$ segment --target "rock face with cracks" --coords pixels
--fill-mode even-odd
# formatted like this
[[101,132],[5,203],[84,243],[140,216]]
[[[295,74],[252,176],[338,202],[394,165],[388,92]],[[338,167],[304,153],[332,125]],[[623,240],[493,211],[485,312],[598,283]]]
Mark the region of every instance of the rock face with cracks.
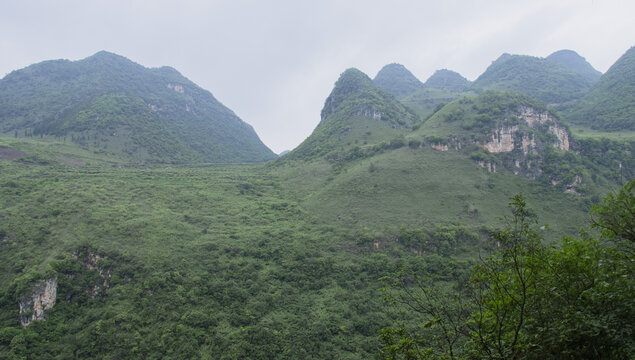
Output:
[[[521,106],[516,116],[520,119],[525,121],[532,129],[536,129],[544,124],[549,123],[548,132],[556,137],[557,141],[552,145],[564,151],[568,151],[570,147],[569,136],[566,128],[558,124],[556,118],[548,111],[539,111],[531,107]],[[512,152],[517,146],[516,135],[520,130],[520,126],[509,126],[501,125],[500,127],[493,129],[489,141],[480,146],[492,153]],[[521,139],[520,145],[525,155],[535,148],[535,140],[533,134],[523,134]]]
[[42,320],[46,319],[45,311],[51,308],[55,305],[57,294],[57,278],[48,278],[50,279],[38,281],[33,287],[29,297],[22,299],[19,303],[19,310],[20,322],[23,327],[27,326],[32,322],[36,320]]

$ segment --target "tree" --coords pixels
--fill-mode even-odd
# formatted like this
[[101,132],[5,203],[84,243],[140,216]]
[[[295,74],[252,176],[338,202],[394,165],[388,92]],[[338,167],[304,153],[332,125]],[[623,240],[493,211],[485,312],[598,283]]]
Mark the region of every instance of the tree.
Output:
[[602,235],[607,238],[612,239],[621,239],[629,241],[632,246],[635,242],[635,223],[633,220],[635,217],[635,180],[631,180],[617,194],[611,193],[606,196],[602,203],[594,206],[591,211],[592,219],[592,228],[597,228],[602,230]]
[[[468,280],[445,285],[399,282],[393,287],[396,293],[388,298],[396,305],[419,316],[421,326],[414,328],[401,325],[383,330],[380,339],[382,345],[379,356],[386,359],[419,359],[436,358],[461,359],[631,359],[635,353],[633,319],[635,315],[635,288],[633,280],[635,269],[629,249],[632,243],[617,242],[609,243],[593,238],[582,230],[580,238],[564,238],[559,247],[543,245],[541,236],[531,228],[535,221],[522,196],[517,194],[510,203],[512,214],[503,230],[495,233],[496,251],[473,268]],[[594,226],[610,231],[613,238],[629,239],[635,218],[628,215],[633,203],[633,184],[629,183],[617,195],[609,196],[593,211],[596,216]],[[444,293],[441,289],[453,288],[453,294]]]

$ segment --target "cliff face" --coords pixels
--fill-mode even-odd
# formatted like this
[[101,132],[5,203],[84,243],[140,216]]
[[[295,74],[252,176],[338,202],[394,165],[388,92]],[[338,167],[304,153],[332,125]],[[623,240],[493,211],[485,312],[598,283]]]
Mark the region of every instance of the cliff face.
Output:
[[[487,99],[486,106],[482,106],[478,98],[474,100],[465,100],[454,103],[454,107],[433,117],[429,129],[442,126],[455,126],[448,129],[448,136],[437,138],[433,136],[427,138],[428,145],[436,150],[442,151],[466,149],[477,164],[492,173],[506,169],[519,176],[546,181],[575,193],[575,188],[582,184],[583,180],[581,174],[573,174],[578,176],[574,181],[557,170],[560,164],[554,163],[559,155],[571,150],[570,135],[566,127],[560,124],[558,117],[544,107],[527,104],[517,104]],[[488,113],[487,109],[496,109]]]
[[42,320],[46,319],[45,310],[52,308],[55,304],[57,296],[57,278],[48,278],[50,279],[38,281],[33,287],[30,296],[24,299],[19,302],[19,310],[20,322],[23,327],[27,326],[32,322],[36,320]]
[[[488,142],[480,145],[480,146],[492,153],[499,153],[510,152],[519,147],[525,156],[536,149],[535,133],[521,132],[520,126],[510,126],[502,125],[492,130],[493,131]],[[538,130],[546,124],[549,124],[546,130],[547,133],[554,135],[557,140],[551,145],[564,151],[568,151],[570,147],[569,142],[569,135],[566,128],[558,124],[557,120],[549,111],[539,111],[533,108],[522,106],[516,115],[519,119],[523,120],[531,129]]]
[[[68,293],[68,287],[69,283],[82,288],[82,291],[86,298],[92,299],[100,296],[105,296],[110,286],[111,273],[109,268],[103,267],[103,261],[106,257],[90,251],[85,252],[77,250],[73,255],[70,261],[74,264],[74,268],[82,270],[70,272],[59,272],[56,276],[35,282],[28,293],[23,295],[19,303],[19,319],[22,326],[25,327],[37,320],[46,320],[47,316],[45,312],[50,309],[55,305],[59,294],[59,301],[72,301],[72,297]],[[58,295],[58,286],[61,282],[60,292]]]

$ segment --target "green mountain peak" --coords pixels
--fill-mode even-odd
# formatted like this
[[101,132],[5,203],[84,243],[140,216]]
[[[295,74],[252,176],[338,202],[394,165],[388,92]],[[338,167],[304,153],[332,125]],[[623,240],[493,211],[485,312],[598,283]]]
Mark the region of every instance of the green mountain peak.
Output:
[[583,98],[568,106],[564,106],[560,110],[567,121],[578,124],[589,126],[594,129],[611,131],[626,130],[635,130],[635,83],[635,47],[631,47],[628,51],[617,60],[600,78]]
[[404,66],[396,63],[392,63],[385,66],[381,69],[373,80],[375,85],[399,99],[405,97],[419,89],[423,88],[423,84]]
[[101,51],[80,61],[57,60],[46,61],[12,72],[0,81],[0,134],[17,137],[53,137],[70,141],[81,146],[113,154],[131,161],[170,162],[248,162],[269,160],[277,157],[260,140],[252,128],[214,98],[212,94],[196,85],[171,67],[148,69],[122,56],[105,51]]
[[456,92],[462,92],[468,90],[470,86],[471,82],[458,73],[451,70],[443,69],[436,71],[424,84],[425,87]]
[[554,61],[531,56],[503,54],[489,66],[485,72],[473,82],[473,89],[487,90],[512,91],[524,94],[548,104],[558,104],[577,99],[583,96],[592,85],[584,76]]
[[546,59],[559,64],[579,74],[591,83],[594,83],[601,77],[602,73],[597,70],[581,56],[575,51],[566,49],[557,51],[549,55]]
[[341,74],[328,98],[321,113],[321,120],[312,134],[286,157],[298,159],[309,159],[356,146],[374,144],[389,140],[403,133],[412,126],[417,119],[416,115],[393,97],[375,85],[366,74],[352,67]]

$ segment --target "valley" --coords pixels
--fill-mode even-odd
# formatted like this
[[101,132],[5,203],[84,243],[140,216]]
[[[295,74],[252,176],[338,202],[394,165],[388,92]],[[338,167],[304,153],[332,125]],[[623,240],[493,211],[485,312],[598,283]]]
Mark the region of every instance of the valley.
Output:
[[[588,313],[606,308],[602,294],[617,294],[622,313],[603,313],[598,326],[611,327],[633,314],[627,299],[632,292],[632,267],[613,246],[622,235],[609,236],[592,227],[591,213],[625,185],[631,200],[635,172],[631,78],[613,73],[632,74],[632,48],[603,76],[573,52],[556,53],[546,59],[504,54],[474,83],[449,70],[438,71],[424,83],[398,63],[385,66],[374,80],[354,67],[343,72],[325,102],[320,122],[310,136],[290,153],[277,157],[258,138],[253,129],[211,95],[170,68],[149,69],[114,54],[101,52],[78,62],[50,61],[20,69],[0,80],[0,274],[0,358],[199,358],[358,359],[389,355],[393,337],[405,340],[425,322],[429,332],[439,323],[391,304],[391,292],[411,288],[419,278],[453,295],[462,294],[477,268],[507,248],[501,232],[515,218],[520,193],[530,211],[523,212],[548,262],[570,264],[558,249],[598,250],[587,259],[613,261],[614,273],[592,272],[588,278],[623,284],[589,299]],[[628,334],[603,334],[590,339],[618,339],[606,347],[627,358],[633,346]],[[607,96],[625,106],[596,122],[580,115],[597,105],[605,110]],[[609,249],[607,255],[583,240],[596,239]],[[435,342],[413,337],[422,349]],[[429,356],[442,356],[435,346]]]

